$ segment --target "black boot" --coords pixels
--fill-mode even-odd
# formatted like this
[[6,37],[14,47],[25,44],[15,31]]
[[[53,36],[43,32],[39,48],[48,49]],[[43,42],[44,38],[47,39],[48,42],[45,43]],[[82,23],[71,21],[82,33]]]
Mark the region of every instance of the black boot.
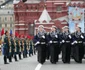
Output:
[[21,61],[21,54],[19,54],[19,58]]
[[7,61],[7,57],[5,55],[4,57],[4,64],[8,64]]
[[13,57],[9,56],[9,62],[12,62],[12,58]]
[[16,55],[14,57],[15,61],[18,61]]

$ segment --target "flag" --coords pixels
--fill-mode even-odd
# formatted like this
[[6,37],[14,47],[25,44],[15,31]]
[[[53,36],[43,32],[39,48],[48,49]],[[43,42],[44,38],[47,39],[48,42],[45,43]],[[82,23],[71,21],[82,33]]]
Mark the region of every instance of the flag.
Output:
[[10,30],[10,35],[12,35],[12,30]]
[[4,27],[1,31],[1,36],[4,35]]

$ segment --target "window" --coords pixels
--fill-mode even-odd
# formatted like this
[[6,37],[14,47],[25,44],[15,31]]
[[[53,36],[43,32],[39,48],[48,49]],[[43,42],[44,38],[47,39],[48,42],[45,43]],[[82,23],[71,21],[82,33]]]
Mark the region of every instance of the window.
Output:
[[12,24],[10,24],[10,27],[12,27]]
[[57,10],[56,8],[57,11],[62,11],[62,6],[57,6]]
[[2,26],[2,24],[0,24],[0,29]]
[[5,27],[7,27],[7,24],[5,24]]
[[12,17],[10,17],[10,21],[12,21]]
[[7,21],[7,18],[5,16],[5,21]]

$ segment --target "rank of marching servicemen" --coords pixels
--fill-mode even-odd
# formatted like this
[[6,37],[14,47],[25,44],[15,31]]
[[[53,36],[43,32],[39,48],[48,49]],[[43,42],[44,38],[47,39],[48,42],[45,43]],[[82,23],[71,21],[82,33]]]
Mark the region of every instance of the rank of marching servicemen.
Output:
[[[7,64],[13,61],[11,60],[14,59],[16,61],[23,60],[21,59],[26,58],[29,56],[27,55],[32,56],[34,53],[35,55],[37,50],[37,61],[42,64],[43,64],[47,61],[45,60],[49,60],[52,64],[56,64],[59,60],[59,55],[62,55],[62,62],[64,63],[68,63],[68,65],[71,61],[71,59],[75,59],[73,60],[78,63],[82,63],[82,59],[85,58],[84,56],[85,54],[85,33],[82,33],[81,29],[78,25],[75,29],[75,32],[74,33],[70,33],[69,28],[68,26],[64,26],[62,29],[62,31],[59,31],[57,27],[53,25],[50,29],[50,32],[49,33],[45,31],[44,27],[43,25],[39,25],[37,34],[33,37],[35,38],[29,38],[31,39],[27,38],[29,37],[23,36],[22,37],[18,35],[19,36],[14,36],[12,33],[10,36],[8,31],[6,31],[4,37],[0,38],[0,55],[2,54],[4,55],[3,60],[4,60],[4,64]],[[7,61],[8,59],[9,61],[9,62]],[[3,49],[3,53],[2,51]]]
[[[26,36],[22,36],[24,37],[19,36],[19,35],[14,37],[14,36],[12,33],[10,36],[8,31],[6,31],[4,36],[2,41],[2,38],[0,38],[0,55],[3,54],[4,56],[3,55],[4,64],[8,64],[13,61],[13,59],[17,62],[18,61],[24,59],[22,58],[27,58],[28,56],[29,53],[29,57],[33,55],[34,53],[35,55],[35,50],[32,38],[30,36],[29,38]],[[9,59],[9,63],[8,61]]]
[[42,64],[43,64],[47,61],[45,60],[51,60],[49,61],[53,64],[56,64],[59,60],[59,55],[63,56],[62,57],[62,62],[65,63],[70,64],[72,58],[73,60],[74,58],[74,61],[78,63],[82,63],[82,59],[85,58],[84,56],[85,54],[85,33],[82,33],[81,28],[82,27],[77,26],[74,31],[75,31],[74,33],[70,33],[69,28],[68,26],[64,26],[62,29],[62,31],[59,31],[57,27],[53,25],[51,28],[49,33],[46,32],[43,25],[39,25],[37,34],[34,36],[34,40],[32,41],[34,41],[34,45],[37,51],[37,61]]

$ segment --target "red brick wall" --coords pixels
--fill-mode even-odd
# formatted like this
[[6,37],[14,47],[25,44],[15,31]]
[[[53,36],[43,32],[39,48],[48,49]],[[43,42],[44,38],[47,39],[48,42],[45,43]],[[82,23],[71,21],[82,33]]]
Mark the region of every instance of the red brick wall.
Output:
[[[27,27],[30,25],[28,24],[33,24],[35,20],[38,20],[44,8],[46,8],[48,12],[52,19],[53,20],[54,19],[68,15],[68,7],[66,6],[66,2],[53,2],[54,1],[52,0],[47,0],[47,3],[46,1],[45,3],[43,2],[32,4],[28,4],[21,2],[17,3],[19,4],[14,4],[14,10],[15,20],[15,24],[26,24],[23,26],[15,26],[15,30],[17,28],[26,28],[31,29]],[[61,28],[65,25],[68,25],[66,24],[61,24],[61,22],[57,21],[54,22],[57,27]],[[29,31],[27,30],[17,30],[20,34],[24,33],[25,34],[29,34]],[[62,12],[57,12],[56,10],[58,6],[61,6],[62,8]],[[58,0],[53,0],[55,1],[60,1]],[[58,3],[62,3],[63,4],[58,4]],[[48,2],[49,1],[51,1],[52,1],[52,2]],[[64,0],[60,0],[62,1]],[[71,0],[73,1],[75,0]]]

